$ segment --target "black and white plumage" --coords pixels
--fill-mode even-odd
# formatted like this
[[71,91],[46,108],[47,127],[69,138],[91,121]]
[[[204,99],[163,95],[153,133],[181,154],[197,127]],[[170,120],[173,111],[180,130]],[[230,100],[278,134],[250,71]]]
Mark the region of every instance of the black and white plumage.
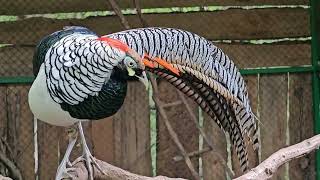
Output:
[[34,58],[34,72],[36,78],[29,92],[29,101],[30,107],[35,116],[39,119],[55,125],[64,126],[68,126],[82,119],[84,120],[101,119],[112,115],[119,109],[123,102],[126,92],[127,69],[126,65],[132,63],[132,69],[142,72],[140,69],[144,68],[143,64],[135,61],[132,57],[122,50],[111,46],[106,42],[98,39],[99,37],[86,28],[74,27],[51,34],[42,40],[37,47]]
[[[146,85],[147,81],[142,58],[125,44],[113,39],[107,38],[101,38],[91,31],[82,27],[69,27],[64,30],[53,33],[42,39],[38,45],[35,52],[33,63],[34,74],[36,77],[29,91],[29,106],[35,118],[53,125],[62,126],[69,126],[78,123],[83,147],[84,158],[86,158],[91,180],[92,178],[92,169],[90,164],[93,160],[85,141],[80,122],[84,120],[94,120],[108,117],[116,113],[120,108],[124,101],[126,95],[127,85],[127,79],[131,76],[135,76]],[[71,150],[75,143],[75,139],[71,139],[64,158],[57,171],[56,180],[63,179]]]
[[73,35],[63,37],[60,41],[54,44],[47,52],[45,59],[51,59],[44,62],[46,75],[47,75],[47,84],[49,92],[54,101],[58,103],[66,103],[72,105],[77,105],[89,96],[97,96],[103,86],[109,79],[113,70],[118,64],[120,59],[124,59],[125,53],[117,49],[108,48],[104,42],[96,40],[98,36],[92,35],[82,35],[77,36],[73,34]]
[[145,53],[149,55],[150,59],[159,58],[167,62],[179,71],[179,74],[173,73],[156,62],[153,61],[151,66],[146,69],[167,80],[181,91],[196,101],[204,111],[210,115],[225,132],[229,133],[230,137],[238,155],[243,172],[248,169],[248,160],[245,140],[244,139],[246,134],[251,135],[255,150],[259,145],[255,118],[250,106],[247,90],[244,80],[235,65],[225,53],[220,49],[204,38],[193,33],[182,30],[170,28],[142,28],[140,29],[134,29],[112,34],[106,36],[116,39],[118,39],[127,44],[141,55]]

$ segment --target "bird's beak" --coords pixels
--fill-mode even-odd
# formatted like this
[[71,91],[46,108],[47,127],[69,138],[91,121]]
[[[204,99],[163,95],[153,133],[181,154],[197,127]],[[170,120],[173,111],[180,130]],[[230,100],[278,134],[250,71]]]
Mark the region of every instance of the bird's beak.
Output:
[[148,79],[145,71],[142,72],[140,76],[138,74],[137,76],[135,72],[132,68],[128,67],[127,66],[128,75],[130,76],[134,76],[138,78],[140,82],[142,82],[145,86],[147,91],[148,87],[149,83],[148,85]]
[[135,75],[139,80],[141,82],[145,85],[146,89],[147,90],[148,90],[149,84],[149,82],[145,71],[143,71],[141,75],[142,76]]

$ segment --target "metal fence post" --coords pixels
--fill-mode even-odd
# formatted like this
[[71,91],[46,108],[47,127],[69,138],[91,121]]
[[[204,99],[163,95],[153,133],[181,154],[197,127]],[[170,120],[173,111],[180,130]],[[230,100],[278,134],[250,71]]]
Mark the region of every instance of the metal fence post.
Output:
[[[320,122],[319,103],[320,99],[319,92],[320,94],[319,83],[319,55],[320,51],[319,44],[319,35],[320,27],[319,29],[320,15],[319,11],[320,9],[320,4],[318,0],[311,0],[310,3],[311,6],[310,11],[311,19],[310,17],[311,23],[311,32],[312,38],[311,42],[312,48],[312,64],[313,68],[312,79],[313,99],[314,121],[314,128],[315,134],[320,134]],[[316,180],[320,180],[320,152],[318,149],[316,152]]]

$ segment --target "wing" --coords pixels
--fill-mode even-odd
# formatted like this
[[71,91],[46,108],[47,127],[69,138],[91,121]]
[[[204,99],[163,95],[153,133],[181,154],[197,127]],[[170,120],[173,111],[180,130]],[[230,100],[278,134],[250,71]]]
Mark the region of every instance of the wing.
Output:
[[55,32],[45,37],[37,44],[33,58],[33,72],[36,77],[38,73],[40,68],[45,59],[45,56],[50,47],[62,38],[68,35],[76,33],[83,34],[87,34],[96,35],[95,33],[86,28],[77,26],[70,26],[72,27],[67,27],[67,29]]
[[142,55],[146,52],[151,58],[159,58],[163,60],[179,71],[179,75],[169,72],[161,63],[155,62],[151,62],[153,67],[149,70],[166,79],[180,90],[194,99],[201,107],[206,112],[211,116],[224,131],[229,133],[234,146],[238,155],[243,170],[247,169],[247,156],[246,145],[244,141],[244,135],[248,134],[253,136],[254,147],[257,148],[259,144],[256,131],[256,126],[249,102],[246,86],[243,79],[238,70],[230,59],[218,48],[204,38],[192,33],[182,30],[167,28],[144,28],[125,31],[119,33],[111,34],[110,37],[119,39],[128,45]]
[[42,63],[45,69],[47,86],[49,93],[55,102],[60,104],[65,103],[69,105],[76,105],[91,97],[97,96],[105,84],[109,80],[114,68],[119,63],[118,59],[125,56],[125,53],[113,48],[106,48],[106,46],[103,42],[96,40],[98,37],[88,30],[83,28],[71,27],[66,30],[60,31],[52,34],[42,40],[38,46],[34,60],[34,64],[35,76],[40,66]]

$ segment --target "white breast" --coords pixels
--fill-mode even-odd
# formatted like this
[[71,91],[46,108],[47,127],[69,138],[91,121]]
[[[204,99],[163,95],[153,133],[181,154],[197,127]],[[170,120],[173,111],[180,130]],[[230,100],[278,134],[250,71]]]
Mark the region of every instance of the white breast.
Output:
[[79,121],[79,119],[72,118],[68,112],[63,110],[58,103],[55,102],[51,97],[48,91],[46,83],[46,77],[45,72],[44,65],[41,65],[39,72],[29,91],[28,99],[30,108],[36,118],[40,120],[53,125],[62,126],[69,126]]

